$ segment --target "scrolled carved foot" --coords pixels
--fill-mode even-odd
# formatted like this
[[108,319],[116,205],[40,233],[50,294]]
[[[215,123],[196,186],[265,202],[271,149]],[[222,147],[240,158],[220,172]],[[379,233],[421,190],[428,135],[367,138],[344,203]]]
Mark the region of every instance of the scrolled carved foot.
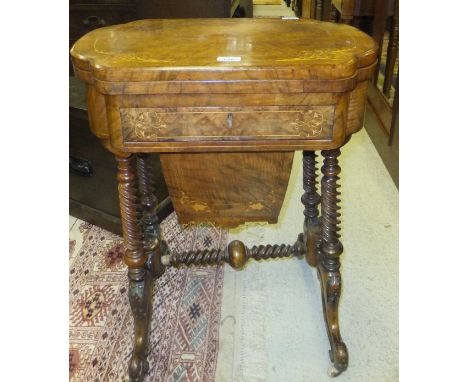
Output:
[[339,375],[348,368],[348,351],[346,346],[344,342],[339,342],[329,351],[330,359],[333,364],[328,370],[328,375],[331,377],[335,377]]
[[129,363],[129,382],[142,382],[148,370],[149,366],[148,361],[145,360],[141,358],[136,355],[132,355],[132,357]]
[[[338,307],[341,291],[341,276],[338,270],[332,271],[326,270],[323,265],[323,259],[321,259],[322,264],[319,265],[317,274],[321,283],[323,311],[330,344],[329,356],[333,365],[329,368],[328,373],[330,377],[336,377],[347,369],[349,358],[347,348],[341,337],[339,325],[338,312]],[[332,264],[335,261],[331,260]]]

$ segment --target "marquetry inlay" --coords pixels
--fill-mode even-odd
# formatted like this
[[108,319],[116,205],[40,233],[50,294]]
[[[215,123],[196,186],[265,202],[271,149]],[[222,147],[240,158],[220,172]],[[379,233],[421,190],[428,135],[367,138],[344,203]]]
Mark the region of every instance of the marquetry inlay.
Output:
[[177,108],[177,110],[160,108],[120,108],[120,114],[123,137],[125,142],[134,142],[202,139],[207,140],[244,139],[254,139],[258,137],[266,139],[324,139],[331,138],[334,120],[334,106],[260,106],[239,108],[231,107],[218,107],[208,108],[186,107]]
[[122,126],[125,125],[133,131],[135,137],[140,140],[154,139],[161,135],[162,130],[168,126],[162,121],[161,114],[149,109],[130,109],[121,109]]
[[304,137],[313,137],[317,136],[322,132],[324,121],[324,116],[321,111],[313,110],[309,110],[306,112],[301,114],[292,124],[299,134]]

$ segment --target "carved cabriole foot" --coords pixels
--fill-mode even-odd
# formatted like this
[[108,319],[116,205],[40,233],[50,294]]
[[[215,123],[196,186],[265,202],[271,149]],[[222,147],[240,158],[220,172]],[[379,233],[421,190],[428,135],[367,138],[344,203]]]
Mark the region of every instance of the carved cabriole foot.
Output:
[[[134,320],[134,349],[129,364],[129,382],[142,382],[148,370],[149,366],[147,359],[147,355],[149,338],[149,328],[151,317],[151,294],[153,278],[151,272],[145,269],[145,278],[141,281],[137,281],[130,279],[129,294],[129,298]],[[129,276],[130,278],[130,269]]]
[[145,268],[147,261],[147,255],[143,247],[143,237],[138,217],[138,205],[135,175],[131,166],[131,156],[124,154],[117,154],[116,159],[118,163],[118,185],[120,208],[124,241],[126,248],[124,260],[128,267],[129,285],[129,298],[134,320],[134,347],[129,365],[129,382],[141,382],[148,370],[147,353],[151,305],[152,273]]
[[317,191],[316,160],[316,153],[312,151],[303,151],[303,188],[305,192],[302,196],[301,200],[305,207],[304,212],[305,219],[304,222],[304,236],[307,249],[306,258],[308,264],[315,267],[317,264],[317,259],[318,247],[320,240],[320,227],[318,206],[320,203],[320,196]]
[[164,273],[165,269],[161,262],[161,243],[162,243],[158,217],[156,212],[158,201],[155,194],[154,179],[151,164],[149,160],[149,154],[141,153],[137,155],[137,163],[138,185],[140,195],[141,215],[141,225],[144,237],[144,248],[147,259],[147,267],[152,273],[154,277],[158,278]]
[[324,163],[322,167],[323,178],[321,182],[322,206],[321,210],[322,214],[321,219],[321,241],[319,246],[318,263],[318,272],[321,285],[324,316],[331,348],[330,353],[330,357],[333,365],[329,371],[330,376],[334,377],[342,373],[348,367],[348,351],[341,337],[339,326],[338,308],[341,291],[341,275],[339,270],[340,266],[339,257],[343,251],[343,247],[339,239],[339,233],[340,216],[338,203],[340,202],[337,182],[339,178],[340,168],[338,164],[339,149],[321,151],[324,158]]

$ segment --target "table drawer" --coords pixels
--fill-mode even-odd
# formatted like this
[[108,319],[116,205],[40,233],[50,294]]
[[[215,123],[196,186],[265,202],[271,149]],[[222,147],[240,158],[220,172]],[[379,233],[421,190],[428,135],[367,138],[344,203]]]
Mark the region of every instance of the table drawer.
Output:
[[191,107],[169,108],[120,108],[120,118],[123,141],[128,142],[201,141],[251,140],[306,139],[328,139],[332,137],[335,109],[334,105],[326,106],[269,106],[235,107]]

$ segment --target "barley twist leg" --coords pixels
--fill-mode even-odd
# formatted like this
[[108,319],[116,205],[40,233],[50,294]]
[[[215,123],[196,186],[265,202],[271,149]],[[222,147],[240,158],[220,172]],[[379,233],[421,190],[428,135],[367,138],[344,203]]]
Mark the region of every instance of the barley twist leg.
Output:
[[148,261],[147,266],[152,272],[154,277],[158,278],[163,274],[165,269],[161,262],[161,237],[158,217],[156,212],[158,201],[155,192],[153,172],[149,154],[143,153],[137,154],[137,163],[138,185],[140,196],[140,203],[142,211],[141,220],[141,224],[144,237],[144,248]]
[[129,365],[129,382],[141,382],[148,369],[147,355],[148,347],[149,321],[150,323],[152,275],[145,267],[147,260],[147,255],[144,249],[143,237],[139,223],[138,203],[135,176],[131,164],[132,156],[116,155],[118,166],[118,189],[124,241],[126,248],[124,260],[128,267],[129,287],[129,298],[134,320],[134,346]]
[[306,255],[306,259],[310,266],[317,266],[317,257],[318,247],[320,240],[320,233],[319,212],[318,208],[321,198],[317,191],[317,183],[316,166],[317,162],[316,157],[316,153],[312,151],[303,151],[303,185],[304,193],[301,198],[301,200],[304,206],[304,237],[307,250]]
[[330,376],[336,376],[342,373],[348,367],[348,353],[347,348],[341,337],[339,326],[338,308],[341,291],[341,285],[340,262],[339,257],[343,251],[342,245],[339,239],[339,233],[340,216],[338,203],[340,202],[337,181],[339,180],[340,166],[338,165],[339,149],[323,151],[324,161],[322,168],[323,177],[321,183],[322,204],[321,227],[321,240],[319,254],[319,263],[318,270],[322,291],[322,300],[325,320],[331,348],[330,353],[330,357],[333,364],[329,372]]

